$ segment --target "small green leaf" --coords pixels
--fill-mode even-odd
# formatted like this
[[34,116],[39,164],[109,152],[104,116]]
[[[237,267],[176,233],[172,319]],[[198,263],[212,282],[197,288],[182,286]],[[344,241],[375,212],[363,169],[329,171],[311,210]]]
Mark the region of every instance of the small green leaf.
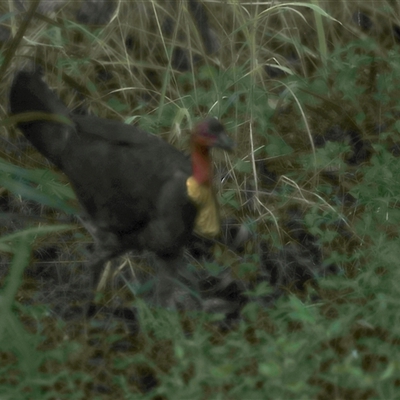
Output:
[[239,159],[235,165],[234,167],[236,171],[237,171],[241,173],[251,173],[252,171],[252,165],[250,161],[246,161]]

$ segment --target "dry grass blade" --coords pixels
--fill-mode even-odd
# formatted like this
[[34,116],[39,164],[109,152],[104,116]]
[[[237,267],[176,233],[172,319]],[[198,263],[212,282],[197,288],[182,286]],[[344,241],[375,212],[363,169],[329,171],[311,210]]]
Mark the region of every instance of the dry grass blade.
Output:
[[34,16],[36,10],[41,0],[32,0],[28,12],[27,10],[26,16],[19,29],[17,34],[11,42],[5,53],[4,61],[0,67],[0,76],[4,76],[5,73],[14,56],[15,52],[16,52],[21,41],[30,23]]

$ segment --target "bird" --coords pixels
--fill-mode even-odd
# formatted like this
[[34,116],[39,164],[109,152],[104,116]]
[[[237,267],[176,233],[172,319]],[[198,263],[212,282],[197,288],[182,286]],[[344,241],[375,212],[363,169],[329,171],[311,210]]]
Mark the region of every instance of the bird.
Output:
[[77,115],[70,111],[58,96],[45,82],[42,69],[36,68],[18,70],[13,79],[9,94],[9,106],[11,115],[27,113],[17,124],[18,128],[33,146],[67,176],[81,206],[80,220],[94,239],[94,250],[89,260],[93,286],[99,282],[105,263],[129,251],[143,252],[148,251],[154,255],[157,273],[154,295],[156,305],[169,308],[177,308],[174,292],[181,277],[185,282],[193,280],[184,264],[183,251],[194,232],[209,237],[218,235],[220,225],[218,207],[213,186],[213,164],[210,151],[213,146],[229,152],[233,149],[234,143],[219,120],[213,117],[208,117],[197,124],[191,134],[191,157],[186,155],[160,137],[128,124],[91,115]]

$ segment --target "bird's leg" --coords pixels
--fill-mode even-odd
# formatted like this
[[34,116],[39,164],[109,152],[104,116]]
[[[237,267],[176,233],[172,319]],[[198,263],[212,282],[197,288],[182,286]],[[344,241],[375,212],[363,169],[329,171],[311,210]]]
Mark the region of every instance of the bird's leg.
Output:
[[90,284],[92,293],[91,293],[86,314],[86,315],[90,317],[94,315],[97,311],[98,307],[98,299],[96,299],[98,291],[98,287],[104,267],[105,263],[121,253],[114,249],[110,249],[102,248],[96,243],[94,251],[89,261],[89,265],[90,277],[91,281]]
[[82,223],[94,239],[94,248],[89,261],[89,269],[91,277],[91,282],[90,282],[93,293],[89,302],[89,307],[87,313],[89,315],[93,315],[97,309],[96,304],[96,294],[106,262],[124,253],[125,249],[121,245],[119,238],[115,234],[99,228],[97,224],[92,221],[89,217],[85,216],[79,218]]
[[95,246],[95,249],[89,261],[89,268],[91,276],[91,286],[93,290],[96,290],[100,282],[102,274],[104,270],[104,266],[106,262],[118,256],[120,252],[114,249],[110,249],[100,248],[97,246]]
[[157,269],[154,296],[154,300],[156,305],[172,309],[199,309],[201,301],[197,292],[197,280],[194,274],[187,269],[182,256],[172,258],[162,257],[157,257],[156,264]]
[[103,271],[104,264],[109,260],[122,254],[125,250],[121,245],[119,238],[113,233],[103,229],[99,228],[97,224],[90,219],[90,217],[82,216],[78,218],[93,238],[94,242],[94,250],[91,255],[89,263],[89,268],[91,273],[92,281],[91,283],[94,290],[100,282],[100,278]]

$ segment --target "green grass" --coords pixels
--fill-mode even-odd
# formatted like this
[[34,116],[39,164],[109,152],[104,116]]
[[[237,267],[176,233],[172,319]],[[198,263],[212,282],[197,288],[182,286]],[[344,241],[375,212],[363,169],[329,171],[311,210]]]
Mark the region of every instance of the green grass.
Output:
[[[197,118],[209,114],[219,116],[238,145],[235,155],[216,161],[217,169],[228,176],[217,184],[224,215],[239,217],[255,232],[242,263],[218,257],[219,264],[231,265],[238,277],[260,267],[256,246],[264,237],[278,249],[292,240],[284,228],[290,206],[301,208],[308,231],[316,236],[323,250],[325,266],[336,264],[339,274],[318,277],[318,287],[300,295],[288,292],[267,309],[255,300],[244,307],[240,324],[227,332],[218,328],[218,315],[184,314],[152,309],[139,302],[140,334],[129,336],[118,323],[106,331],[92,322],[75,321],[70,325],[27,297],[32,291],[23,276],[32,246],[67,226],[43,225],[12,234],[1,229],[0,251],[11,255],[10,268],[0,291],[0,399],[60,398],[197,399],[397,399],[400,385],[399,263],[399,234],[400,158],[393,156],[392,148],[400,139],[399,111],[400,57],[391,26],[398,22],[399,6],[391,2],[279,3],[274,7],[236,2],[206,3],[212,25],[220,42],[220,51],[207,56],[192,18],[184,2],[174,11],[172,3],[156,2],[119,2],[113,21],[105,27],[89,28],[73,22],[75,2],[45,18],[31,20],[22,39],[0,55],[4,73],[0,88],[1,99],[7,96],[13,70],[30,58],[41,59],[47,79],[70,107],[82,105],[99,116],[133,122],[154,133],[159,134],[181,149],[187,149],[187,130]],[[0,194],[12,193],[68,213],[74,211],[72,192],[33,149],[28,155],[1,149]],[[313,138],[336,126],[358,130],[372,155],[356,167],[346,162],[352,156],[351,141],[329,142],[323,147],[316,146]],[[189,72],[176,72],[171,65],[172,48],[178,43],[203,59]],[[6,117],[7,104],[2,103],[2,137],[11,144],[19,138]],[[359,7],[375,24],[370,32],[362,31],[351,19]],[[258,163],[263,163],[279,177],[273,189],[264,187]],[[162,34],[161,25],[167,15],[177,18],[177,29],[170,38]],[[4,20],[15,35],[21,28],[22,18],[10,13]],[[287,74],[270,79],[263,68],[268,64],[276,65]],[[114,75],[107,83],[95,77],[103,67]],[[271,291],[265,284],[253,289],[253,298]],[[133,35],[133,50],[125,50],[124,41],[127,35]],[[334,184],[327,178],[327,171],[336,172],[339,182]],[[340,191],[353,197],[348,203],[341,201]],[[5,1],[0,6],[1,13],[12,12]],[[81,88],[85,101],[72,88]],[[154,388],[146,393],[145,386],[154,384]]]

